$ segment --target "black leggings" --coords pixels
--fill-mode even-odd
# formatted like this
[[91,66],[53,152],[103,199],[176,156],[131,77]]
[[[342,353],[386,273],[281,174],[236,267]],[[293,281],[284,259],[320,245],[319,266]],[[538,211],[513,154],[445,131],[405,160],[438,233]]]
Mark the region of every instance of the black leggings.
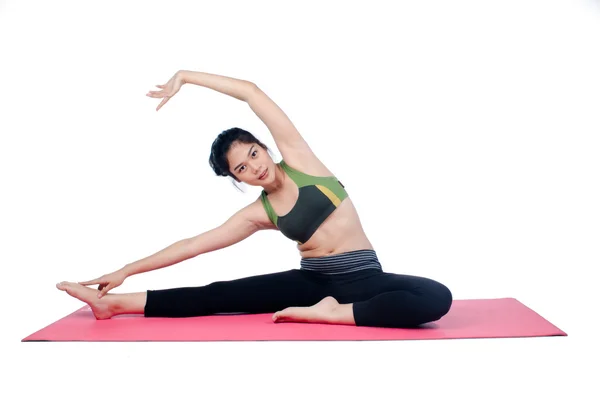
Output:
[[449,289],[441,283],[424,277],[387,273],[383,271],[373,250],[359,250],[327,257],[302,259],[301,268],[227,281],[219,281],[198,287],[187,287],[148,291],[144,315],[148,317],[188,317],[227,313],[272,313],[293,306],[310,306],[331,295],[340,303],[353,303],[354,320],[357,326],[395,327],[409,328],[437,320],[447,314],[452,304],[452,295]]

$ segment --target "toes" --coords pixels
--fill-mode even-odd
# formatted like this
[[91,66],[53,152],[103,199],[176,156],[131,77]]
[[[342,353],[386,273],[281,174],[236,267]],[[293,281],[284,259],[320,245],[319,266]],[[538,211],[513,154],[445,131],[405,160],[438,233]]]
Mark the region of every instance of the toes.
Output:
[[287,309],[284,310],[282,310],[275,313],[274,314],[272,318],[274,322],[286,320],[286,314],[288,313]]

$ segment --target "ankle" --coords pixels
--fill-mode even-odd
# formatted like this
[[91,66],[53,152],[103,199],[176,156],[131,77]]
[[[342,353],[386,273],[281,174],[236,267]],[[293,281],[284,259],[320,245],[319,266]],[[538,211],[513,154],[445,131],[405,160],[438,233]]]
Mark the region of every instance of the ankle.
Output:
[[111,294],[107,294],[100,299],[99,302],[100,303],[106,306],[110,312],[117,312],[122,304],[119,299],[118,295]]
[[353,312],[353,303],[343,304],[339,304],[339,303],[333,307],[330,313],[330,317],[333,322],[337,324],[354,324],[355,322]]

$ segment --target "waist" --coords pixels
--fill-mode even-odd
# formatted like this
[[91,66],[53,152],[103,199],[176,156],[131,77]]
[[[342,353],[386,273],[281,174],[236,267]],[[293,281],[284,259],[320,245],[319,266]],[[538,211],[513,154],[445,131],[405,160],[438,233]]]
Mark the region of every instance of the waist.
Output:
[[382,267],[374,250],[372,249],[362,249],[326,256],[303,258],[301,260],[300,266],[302,270],[313,271],[325,274],[337,274],[346,273],[368,269],[376,269],[382,272]]

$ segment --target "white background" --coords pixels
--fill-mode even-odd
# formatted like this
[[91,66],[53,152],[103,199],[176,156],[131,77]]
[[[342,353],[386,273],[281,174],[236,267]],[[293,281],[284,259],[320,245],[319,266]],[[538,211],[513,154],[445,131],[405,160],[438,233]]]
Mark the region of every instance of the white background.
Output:
[[[592,376],[597,355],[597,282],[593,275],[600,260],[600,138],[600,1],[594,0],[434,1],[373,2],[183,1],[0,1],[0,122],[2,277],[2,356],[5,363],[4,388],[17,387],[10,395],[55,392],[65,395],[220,395],[254,391],[271,395],[371,394],[434,395],[456,392],[463,396],[592,395],[598,387]],[[386,271],[433,277],[451,287],[455,299],[515,297],[570,335],[563,338],[540,338],[379,342],[21,343],[21,339],[81,307],[81,303],[55,288],[56,281],[92,279],[217,225],[258,196],[258,188],[235,189],[229,179],[216,177],[208,165],[211,142],[221,130],[236,126],[251,130],[281,158],[267,129],[243,102],[198,86],[186,86],[157,113],[158,101],[144,95],[183,68],[251,80],[269,94],[286,112],[321,159],[344,183]],[[159,271],[133,276],[113,293],[195,285],[298,267],[300,257],[293,242],[276,232],[263,232],[236,245]]]

